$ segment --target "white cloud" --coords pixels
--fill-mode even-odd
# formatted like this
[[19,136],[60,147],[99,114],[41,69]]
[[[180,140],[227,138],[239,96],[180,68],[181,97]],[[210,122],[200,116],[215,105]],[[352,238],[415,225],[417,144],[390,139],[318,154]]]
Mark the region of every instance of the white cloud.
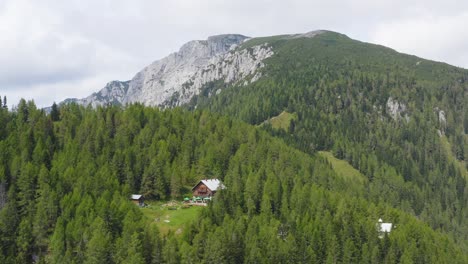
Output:
[[[133,58],[123,51],[108,44],[89,37],[66,26],[67,14],[50,8],[46,5],[41,6],[35,1],[16,0],[5,2],[0,14],[0,81],[0,93],[5,94],[10,98],[8,103],[16,103],[20,97],[29,98],[35,98],[38,105],[42,106],[51,104],[53,100],[57,101],[64,95],[82,97],[103,87],[108,80],[104,80],[104,75],[108,78],[122,76],[128,78],[141,66],[134,62],[139,60]],[[96,83],[95,79],[99,79],[102,83]],[[77,94],[77,90],[82,92]]]
[[[40,83],[40,82],[33,85],[19,86],[15,89],[13,89],[7,93],[8,105],[10,108],[17,104],[21,98],[28,100],[34,100],[34,101],[38,107],[44,107],[52,105],[54,101],[58,103],[68,98],[80,98],[88,95],[103,87],[108,81],[112,79],[112,75],[100,75],[81,79],[76,79],[60,82]],[[3,99],[3,94],[1,94]]]
[[468,33],[463,28],[468,22],[468,3],[455,0],[438,1],[432,0],[393,1],[373,0],[333,0],[325,1],[293,0],[289,1],[271,0],[239,0],[235,1],[221,0],[163,0],[159,1],[141,0],[68,0],[0,0],[0,94],[9,96],[9,104],[16,103],[18,97],[33,98],[40,107],[67,97],[84,97],[104,87],[107,81],[116,79],[127,80],[146,65],[177,50],[183,43],[193,39],[202,39],[214,34],[239,33],[250,37],[303,32],[319,29],[327,29],[337,31],[357,39],[386,45],[401,51],[466,67],[468,66]]
[[427,15],[419,17],[410,18],[400,21],[396,21],[379,25],[374,34],[371,41],[377,43],[394,48],[398,51],[416,55],[435,60],[447,62],[462,67],[468,67],[468,31],[465,29],[468,22],[468,11],[457,15],[447,16],[438,16]]

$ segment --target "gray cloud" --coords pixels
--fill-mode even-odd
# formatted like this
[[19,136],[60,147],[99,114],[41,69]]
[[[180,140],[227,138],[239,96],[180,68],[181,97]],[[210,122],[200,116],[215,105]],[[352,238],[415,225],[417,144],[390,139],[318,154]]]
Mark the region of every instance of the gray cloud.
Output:
[[35,98],[37,104],[43,106],[71,97],[83,97],[103,87],[107,81],[115,79],[125,80],[130,78],[144,66],[176,50],[184,43],[193,39],[203,39],[211,35],[225,33],[239,33],[251,36],[261,36],[304,32],[317,29],[327,29],[337,31],[356,39],[385,45],[400,51],[461,66],[468,67],[468,35],[463,27],[468,23],[468,3],[452,0],[441,1],[429,0],[402,1],[348,0],[311,1],[303,0],[239,0],[235,1],[217,0],[163,0],[159,1],[141,0],[137,1],[117,0],[66,0],[0,0],[0,95],[7,95],[10,103],[16,103],[20,97]]

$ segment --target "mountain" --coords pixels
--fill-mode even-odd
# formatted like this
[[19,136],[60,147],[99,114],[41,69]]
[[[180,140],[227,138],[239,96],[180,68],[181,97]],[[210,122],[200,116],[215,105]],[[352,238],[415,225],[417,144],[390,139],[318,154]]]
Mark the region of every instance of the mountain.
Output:
[[[448,233],[468,250],[468,222],[464,220],[467,214],[468,194],[468,161],[468,70],[402,53],[386,47],[358,41],[336,32],[320,30],[303,34],[283,35],[248,39],[239,35],[223,35],[211,37],[205,41],[193,41],[186,44],[178,52],[152,64],[139,73],[126,85],[115,82],[79,103],[97,105],[112,102],[119,104],[139,102],[152,106],[168,107],[181,106],[190,110],[203,109],[240,119],[250,124],[259,125],[273,135],[283,138],[289,145],[313,155],[319,151],[327,151],[348,162],[369,180],[369,199],[388,203],[416,216],[430,224],[432,228]],[[292,116],[279,130],[268,124],[283,112]]]
[[229,34],[210,37],[206,40],[194,40],[183,45],[179,51],[153,63],[137,73],[133,79],[125,82],[115,81],[110,82],[100,91],[84,99],[69,99],[64,102],[75,102],[85,105],[91,104],[92,106],[110,104],[119,104],[124,105],[129,103],[140,102],[146,105],[163,105],[168,104],[170,100],[176,100],[178,104],[186,103],[194,95],[199,93],[199,88],[208,82],[216,80],[222,80],[226,82],[236,82],[249,76],[254,80],[260,77],[254,75],[257,69],[263,66],[262,60],[272,55],[270,50],[264,46],[257,47],[250,53],[246,51],[238,52],[235,47],[249,38],[241,35]]
[[[90,105],[94,106],[111,104],[122,105],[138,102],[150,106],[178,106],[189,102],[193,96],[198,95],[202,87],[208,83],[218,81],[233,85],[244,85],[258,80],[261,76],[258,70],[264,67],[264,60],[271,57],[274,53],[268,43],[263,43],[256,45],[251,45],[249,49],[239,48],[241,44],[249,42],[249,38],[243,35],[231,34],[210,36],[207,40],[194,40],[183,45],[178,52],[172,54],[160,60],[154,62],[135,75],[133,79],[125,82],[117,81],[111,81],[101,90],[83,99],[66,99],[63,103],[75,102],[82,105]],[[287,35],[283,38],[312,38],[324,31],[313,31],[305,34]]]
[[[311,38],[286,38],[279,36],[253,39],[240,45],[239,49],[248,48],[253,45],[268,45],[275,54],[264,60],[265,66],[258,70],[262,78],[246,85],[229,85],[219,82],[213,82],[205,85],[186,107],[190,109],[203,109],[240,119],[252,124],[259,125],[273,135],[282,138],[290,145],[307,153],[314,154],[320,151],[332,152],[334,156],[349,163],[369,180],[367,198],[372,201],[384,202],[414,215],[430,225],[433,229],[448,233],[468,251],[468,183],[468,70],[400,53],[387,47],[361,42],[335,32],[324,32]],[[284,124],[274,125],[281,119]]]

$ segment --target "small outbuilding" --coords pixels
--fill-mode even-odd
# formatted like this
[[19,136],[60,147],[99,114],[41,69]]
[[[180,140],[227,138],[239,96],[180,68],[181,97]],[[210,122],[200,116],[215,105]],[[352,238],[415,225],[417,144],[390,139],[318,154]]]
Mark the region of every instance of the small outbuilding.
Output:
[[385,234],[386,233],[390,233],[392,230],[393,224],[391,223],[384,223],[382,219],[379,219],[377,225],[377,230],[379,233],[379,238],[383,238]]
[[132,194],[130,198],[130,200],[134,203],[139,206],[144,206],[144,196],[140,194]]
[[225,187],[221,182],[220,180],[216,179],[207,179],[197,182],[199,183],[192,188],[193,196],[196,197],[203,197],[201,198],[208,197],[212,197],[217,191],[221,189],[225,189]]

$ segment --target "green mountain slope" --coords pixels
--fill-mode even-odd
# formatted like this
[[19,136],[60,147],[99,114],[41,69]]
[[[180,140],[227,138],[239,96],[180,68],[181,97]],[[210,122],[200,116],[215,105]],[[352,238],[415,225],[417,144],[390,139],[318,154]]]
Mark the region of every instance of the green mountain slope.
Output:
[[354,168],[346,161],[335,158],[332,153],[325,151],[322,151],[318,152],[319,155],[324,157],[329,161],[331,165],[333,170],[339,175],[346,178],[351,181],[356,181],[362,183],[364,183],[367,179],[367,178]]
[[[426,222],[434,229],[448,233],[468,250],[468,223],[467,219],[468,191],[467,179],[463,177],[467,172],[465,160],[468,152],[468,70],[399,53],[389,48],[353,40],[344,35],[332,32],[326,32],[311,38],[293,38],[281,36],[255,39],[246,42],[241,48],[249,49],[254,44],[268,43],[273,49],[274,55],[266,60],[261,79],[251,84],[233,87],[214,83],[207,86],[214,95],[209,97],[201,95],[194,98],[188,108],[206,109],[231,116],[255,124],[259,124],[285,111],[297,114],[297,119],[287,132],[268,126],[262,126],[273,135],[282,137],[288,144],[309,153],[314,153],[321,150],[332,151],[337,158],[346,160],[369,179],[367,200],[383,201],[414,215]],[[444,141],[449,143],[451,153],[447,153]]]
[[[350,181],[335,173],[326,158],[307,154],[288,146],[282,141],[253,126],[206,112],[187,112],[180,109],[162,111],[137,105],[130,106],[124,110],[116,107],[92,109],[70,105],[61,107],[60,114],[47,115],[29,102],[21,101],[15,113],[0,109],[0,117],[5,123],[0,129],[0,185],[6,186],[7,202],[0,210],[0,263],[32,263],[34,258],[43,263],[249,263],[254,262],[301,263],[322,262],[357,263],[410,262],[429,263],[466,263],[466,255],[447,235],[433,230],[425,223],[385,203],[367,201],[362,183]],[[131,193],[144,193],[148,199],[179,199],[198,179],[219,177],[228,188],[218,193],[210,207],[201,210],[199,218],[185,228],[183,234],[177,236],[170,232],[162,237],[156,223],[150,223],[141,210],[128,200]],[[380,238],[376,225],[378,217],[395,224],[395,228],[391,233]]]

